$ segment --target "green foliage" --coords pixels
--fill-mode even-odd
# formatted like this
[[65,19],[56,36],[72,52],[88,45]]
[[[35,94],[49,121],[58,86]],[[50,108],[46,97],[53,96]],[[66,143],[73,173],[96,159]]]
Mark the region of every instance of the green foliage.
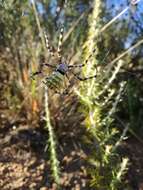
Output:
[[[119,110],[119,106],[123,100],[123,94],[126,92],[128,91],[128,100],[130,116],[130,121],[133,126],[136,117],[133,111],[135,105],[138,106],[133,99],[131,94],[133,94],[132,90],[133,86],[128,87],[126,80],[121,81],[119,78],[119,73],[125,62],[120,59],[124,56],[120,56],[109,64],[105,66],[102,65],[98,59],[99,58],[103,60],[104,56],[101,51],[104,45],[99,45],[104,42],[98,41],[100,32],[106,29],[106,25],[105,27],[101,24],[103,8],[103,3],[99,0],[94,3],[93,12],[89,20],[89,31],[87,35],[87,39],[84,45],[85,50],[84,53],[83,61],[86,61],[86,58],[90,57],[94,48],[95,48],[98,55],[98,57],[92,57],[90,61],[87,65],[84,70],[84,75],[94,75],[96,72],[97,74],[96,80],[94,79],[81,84],[80,90],[75,89],[75,91],[80,98],[82,103],[84,106],[85,124],[90,133],[91,143],[92,156],[88,159],[91,164],[91,169],[89,169],[89,173],[91,176],[91,187],[95,189],[103,190],[107,189],[112,190],[122,189],[125,185],[122,180],[126,172],[127,172],[129,159],[127,158],[122,158],[117,151],[122,141],[126,138],[126,134],[128,130],[128,124],[123,130],[122,135],[117,128],[118,124],[116,118],[116,114]],[[104,37],[108,38],[106,33]],[[127,55],[125,54],[129,51],[123,53],[123,55]],[[128,61],[131,59],[129,57]],[[115,22],[111,22],[112,24]]]
[[51,165],[52,174],[55,181],[57,185],[58,188],[60,184],[60,177],[59,162],[57,158],[56,149],[56,140],[53,128],[50,121],[50,116],[48,102],[48,97],[47,88],[45,88],[45,111],[46,113],[45,118],[46,124],[45,128],[47,129],[49,134],[49,138],[47,144],[47,146],[49,146],[50,153]]
[[[60,119],[49,113],[49,106],[47,101],[51,102],[50,107],[54,107],[55,113],[67,106],[67,102],[72,100],[71,95],[62,102],[55,101],[53,93],[43,104],[43,90],[41,90],[41,80],[31,81],[30,76],[31,72],[36,71],[42,61],[46,58],[48,61],[53,63],[45,50],[45,44],[43,36],[43,30],[46,30],[54,47],[57,45],[58,33],[57,25],[59,28],[61,20],[65,26],[65,33],[63,49],[63,54],[67,59],[70,58],[72,63],[84,63],[89,56],[91,58],[83,69],[83,75],[88,76],[97,75],[96,79],[91,80],[81,83],[78,87],[75,83],[75,92],[79,97],[81,104],[81,110],[84,115],[86,129],[91,133],[86,138],[92,150],[88,160],[92,167],[87,171],[91,177],[90,185],[92,189],[107,190],[116,190],[122,188],[124,176],[127,171],[129,161],[126,157],[122,158],[118,152],[118,148],[126,137],[129,130],[135,136],[135,132],[142,130],[142,119],[143,115],[142,104],[143,104],[142,97],[143,90],[140,80],[133,77],[133,75],[127,75],[126,70],[130,72],[134,71],[142,66],[142,51],[137,51],[138,55],[133,61],[131,54],[125,57],[132,50],[143,42],[141,41],[130,49],[125,51],[124,48],[129,38],[129,44],[132,40],[130,37],[131,30],[129,26],[130,17],[126,22],[115,16],[109,23],[106,22],[112,18],[111,9],[107,11],[105,5],[105,1],[98,0],[90,1],[92,5],[87,1],[80,1],[82,8],[85,12],[77,9],[79,6],[78,1],[68,1],[68,5],[65,9],[63,1],[57,1],[62,13],[57,19],[52,10],[52,1],[48,1],[6,0],[0,2],[0,25],[1,29],[0,46],[0,62],[6,67],[5,71],[9,73],[9,81],[8,86],[2,95],[8,98],[9,114],[13,116],[13,112],[17,115],[24,110],[27,114],[27,120],[36,120],[45,105],[46,121],[46,126],[49,136],[47,143],[49,147],[49,152],[51,160],[51,167],[54,179],[59,185],[60,173],[59,164],[56,149],[56,140],[53,127],[50,119],[56,119],[58,123],[64,123],[64,119],[67,115],[67,111]],[[75,118],[75,115],[72,115],[74,125],[78,125],[79,118]],[[43,12],[38,11],[38,2],[42,6]],[[70,125],[70,122],[66,120],[66,125]],[[49,97],[45,90],[45,97]],[[55,107],[53,101],[58,102]],[[76,106],[75,100],[72,106]],[[97,51],[93,54],[94,48]],[[136,52],[132,51],[134,56]],[[35,4],[29,3],[34,1]],[[123,127],[117,128],[121,125]]]

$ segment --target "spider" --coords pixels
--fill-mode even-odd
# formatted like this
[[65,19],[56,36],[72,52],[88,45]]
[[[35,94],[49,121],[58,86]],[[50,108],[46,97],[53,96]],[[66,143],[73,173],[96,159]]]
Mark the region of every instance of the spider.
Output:
[[[70,72],[76,79],[80,81],[85,81],[94,78],[96,78],[96,75],[87,77],[82,77],[78,75],[78,74],[74,72],[74,68],[78,67],[79,68],[84,67],[89,60],[91,58],[95,51],[95,48],[92,53],[85,61],[86,62],[82,64],[72,65],[68,64],[65,60],[64,61],[61,55],[63,38],[64,31],[64,27],[62,26],[60,30],[57,52],[56,52],[58,57],[57,66],[47,63],[42,63],[39,70],[35,72],[31,75],[31,78],[34,79],[36,75],[42,74],[44,66],[45,67],[50,67],[54,70],[53,71],[49,76],[46,76],[42,82],[50,89],[54,90],[56,93],[60,93],[61,91],[62,86],[63,88],[65,78],[67,78],[69,82],[71,85],[68,75]],[[55,56],[54,48],[50,46],[48,36],[44,32],[46,47],[47,49],[50,54],[51,58]],[[67,91],[70,86],[69,84],[64,91]]]

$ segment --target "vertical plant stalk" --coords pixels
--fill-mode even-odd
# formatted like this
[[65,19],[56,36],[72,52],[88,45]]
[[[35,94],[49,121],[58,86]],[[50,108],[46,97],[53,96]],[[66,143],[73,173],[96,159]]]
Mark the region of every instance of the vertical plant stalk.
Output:
[[[74,90],[87,108],[85,112],[85,118],[86,126],[90,131],[92,136],[96,142],[96,149],[93,155],[93,159],[96,163],[96,167],[91,174],[93,180],[91,181],[95,189],[99,190],[103,189],[107,189],[114,190],[118,188],[120,184],[116,181],[120,180],[127,168],[127,160],[123,160],[123,162],[118,162],[114,155],[114,152],[109,151],[108,157],[105,150],[107,146],[108,147],[114,150],[115,149],[113,144],[117,142],[116,146],[120,143],[126,135],[128,128],[125,129],[119,140],[115,139],[115,142],[111,143],[110,139],[114,139],[117,132],[116,128],[113,128],[114,115],[117,109],[117,106],[121,99],[123,90],[124,90],[125,83],[121,83],[119,91],[115,90],[112,84],[116,78],[123,64],[123,60],[119,60],[128,53],[132,48],[122,54],[116,59],[111,62],[111,66],[113,64],[113,67],[109,70],[108,75],[106,74],[110,65],[107,65],[106,71],[103,76],[99,74],[96,79],[91,80],[81,84],[80,86],[80,90]],[[90,57],[90,56],[95,48],[97,54],[102,56],[100,49],[97,42],[101,32],[103,32],[112,24],[122,15],[129,9],[128,7],[125,9],[118,15],[114,18],[104,27],[102,23],[103,6],[103,1],[99,0],[94,0],[93,7],[93,11],[89,19],[89,30],[87,34],[87,39],[84,45],[84,55],[83,59],[86,63],[86,58]],[[92,76],[96,74],[96,70],[94,66],[98,64],[100,68],[100,64],[97,57],[93,56],[83,71],[86,76]],[[113,156],[117,162],[112,165],[112,160]],[[109,99],[114,95],[113,100]],[[107,167],[109,171],[106,171]],[[107,76],[105,79],[105,74]],[[104,185],[105,182],[105,187],[103,187]],[[105,168],[105,172],[100,171],[104,171]]]
[[[86,58],[90,57],[90,56],[92,53],[95,48],[96,50],[97,55],[99,51],[97,46],[95,42],[96,37],[99,35],[99,32],[101,28],[101,24],[99,24],[100,22],[100,18],[102,11],[102,2],[99,0],[96,1],[94,0],[93,6],[93,10],[92,14],[89,19],[90,27],[89,25],[89,30],[87,35],[87,39],[84,45],[85,49],[84,60],[86,60]],[[85,74],[88,75],[89,75],[89,72],[90,74],[92,68],[92,64],[88,64],[87,68],[86,66]],[[92,86],[91,84],[90,82],[90,86]],[[89,94],[90,96],[90,91]],[[96,63],[96,60],[95,61]]]
[[[57,185],[59,186],[60,182],[60,175],[59,166],[59,162],[57,158],[56,149],[56,141],[53,128],[52,127],[50,120],[50,115],[48,103],[49,99],[48,101],[48,88],[45,86],[45,117],[46,124],[45,128],[46,128],[49,134],[49,138],[47,144],[49,144],[50,153],[51,167],[53,177]],[[42,44],[44,51],[46,51],[46,47],[44,37],[40,23],[39,16],[38,18],[38,13],[36,9],[35,1],[33,0],[32,0],[32,4],[36,20],[36,21],[38,28]]]
[[113,171],[113,176],[114,176],[110,185],[110,190],[117,190],[118,184],[118,183],[122,181],[122,178],[126,173],[128,169],[129,161],[129,159],[125,157],[126,158],[123,158],[121,163],[119,165],[118,171],[117,172]]
[[50,120],[50,116],[48,102],[48,90],[46,86],[45,88],[45,118],[46,124],[45,128],[46,128],[49,134],[48,144],[49,144],[50,153],[51,165],[52,173],[56,183],[59,185],[60,184],[60,180],[59,173],[60,175],[59,166],[59,162],[57,158],[56,149],[56,142],[54,133]]
[[[84,61],[93,54],[94,49],[96,49],[96,54],[100,54],[100,51],[96,42],[97,42],[97,38],[99,35],[100,31],[102,27],[102,22],[101,20],[102,16],[102,12],[103,6],[102,8],[103,2],[100,0],[94,0],[93,5],[93,9],[92,13],[89,18],[89,30],[87,34],[87,39],[84,45],[85,50],[84,51],[84,55],[83,59]],[[91,126],[96,126],[97,122],[100,122],[100,112],[97,107],[96,112],[94,108],[93,109],[92,95],[95,85],[95,79],[94,79],[92,80],[91,80],[81,84],[81,90],[77,92],[77,90],[76,89],[76,93],[83,99],[87,106],[89,110],[88,113],[89,119]],[[93,68],[93,65],[97,65],[98,61],[94,55],[94,60],[91,56],[90,62],[84,69],[83,71],[86,77],[91,75],[91,76],[96,74],[96,70],[94,66]],[[95,118],[96,116],[96,120]]]
[[119,90],[113,104],[111,109],[108,113],[107,117],[111,118],[110,117],[115,113],[117,106],[117,105],[119,102],[123,91],[126,84],[126,82],[121,82]]
[[42,45],[45,51],[46,48],[45,43],[45,42],[42,30],[39,19],[38,14],[35,3],[35,0],[30,1],[32,2],[32,5],[35,16],[37,25],[38,26],[39,34],[41,39]]
[[[36,7],[35,0],[31,0],[31,3],[34,14],[36,21],[37,26],[38,28],[39,34],[41,39],[42,47],[44,50],[45,51],[46,47],[45,49],[45,44],[44,37],[42,33],[42,29],[40,23],[39,16],[38,18],[38,13]],[[35,111],[38,104],[38,102],[35,98],[37,94],[36,93],[36,81],[33,80],[31,85],[32,97],[32,110],[34,114],[35,112]],[[35,69],[35,66],[37,62],[36,58],[35,57],[35,53],[32,48],[31,52],[32,56],[31,57],[32,61],[31,66],[31,71],[32,73]],[[35,106],[36,104],[36,107]]]
[[95,97],[98,98],[103,94],[107,91],[105,90],[107,90],[111,87],[110,86],[116,78],[117,74],[119,73],[120,69],[122,66],[124,62],[122,61],[124,60],[119,60],[119,61],[116,67],[114,72],[113,72],[111,77],[109,79],[107,83],[104,87],[102,91],[100,91],[100,93]]
[[121,164],[120,169],[117,175],[117,181],[121,180],[121,178],[123,175],[123,173],[127,170],[128,160],[129,162],[128,158],[123,158],[123,160]]

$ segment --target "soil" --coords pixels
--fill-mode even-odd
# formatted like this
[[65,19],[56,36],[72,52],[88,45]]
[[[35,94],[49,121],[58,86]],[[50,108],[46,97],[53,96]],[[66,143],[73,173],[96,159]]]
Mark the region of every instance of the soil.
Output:
[[[25,190],[29,189],[40,190],[54,190],[55,185],[52,181],[51,173],[50,168],[49,156],[45,149],[47,138],[45,130],[40,128],[33,128],[22,122],[12,124],[7,121],[4,122],[1,118],[0,137],[0,189],[5,190]],[[60,137],[59,141],[60,145],[58,147],[58,157],[60,161],[61,177],[62,190],[86,190],[91,189],[88,185],[88,180],[89,178],[86,171],[87,164],[86,159],[88,156],[88,152],[84,146],[82,146],[80,137],[82,134],[77,133],[77,136],[75,136],[71,133],[67,133]],[[130,160],[129,170],[127,175],[127,179],[129,182],[133,190],[143,190],[143,151],[142,144],[137,140],[132,138],[123,144],[124,153],[129,156]]]
[[[11,116],[8,115],[8,110],[9,108],[5,106],[5,101],[1,96],[0,101],[0,168],[0,190],[45,190],[56,190],[56,184],[52,181],[49,152],[45,149],[47,142],[47,131],[43,128],[43,124],[40,124],[36,127],[29,123],[26,122],[24,118],[20,117],[14,122],[11,122],[12,120]],[[89,148],[82,144],[82,137],[85,133],[84,129],[77,126],[71,129],[69,125],[64,129],[64,133],[61,129],[61,134],[58,140],[58,146],[57,150],[60,163],[61,179],[62,190],[93,190],[89,186],[89,177],[86,171],[88,164],[86,160],[89,154]],[[130,161],[129,170],[126,179],[130,185],[132,190],[143,190],[143,152],[142,143],[135,138],[132,137],[122,144],[122,152],[129,157]]]
[[[52,180],[50,166],[50,160],[48,150],[46,152],[47,132],[44,128],[40,127],[35,128],[21,121],[12,124],[8,121],[6,121],[4,114],[0,113],[1,117],[0,138],[0,189],[5,190],[26,190],[30,189],[37,190],[55,190],[56,186]],[[83,135],[78,133],[80,132],[77,129],[77,136],[74,136],[72,132],[67,133],[63,133],[58,140],[58,158],[60,162],[61,178],[60,180],[63,190],[85,190],[89,189],[88,184],[88,176],[85,168],[87,167],[86,159],[88,154],[83,146],[79,137]]]

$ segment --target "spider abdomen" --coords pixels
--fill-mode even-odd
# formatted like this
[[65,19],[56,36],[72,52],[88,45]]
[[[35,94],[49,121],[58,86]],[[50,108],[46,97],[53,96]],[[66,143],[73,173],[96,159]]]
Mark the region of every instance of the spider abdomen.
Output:
[[59,92],[60,88],[64,87],[63,86],[64,80],[64,75],[59,72],[60,71],[56,71],[54,72],[48,77],[46,77],[44,83],[51,89],[53,89],[57,91],[58,90]]

